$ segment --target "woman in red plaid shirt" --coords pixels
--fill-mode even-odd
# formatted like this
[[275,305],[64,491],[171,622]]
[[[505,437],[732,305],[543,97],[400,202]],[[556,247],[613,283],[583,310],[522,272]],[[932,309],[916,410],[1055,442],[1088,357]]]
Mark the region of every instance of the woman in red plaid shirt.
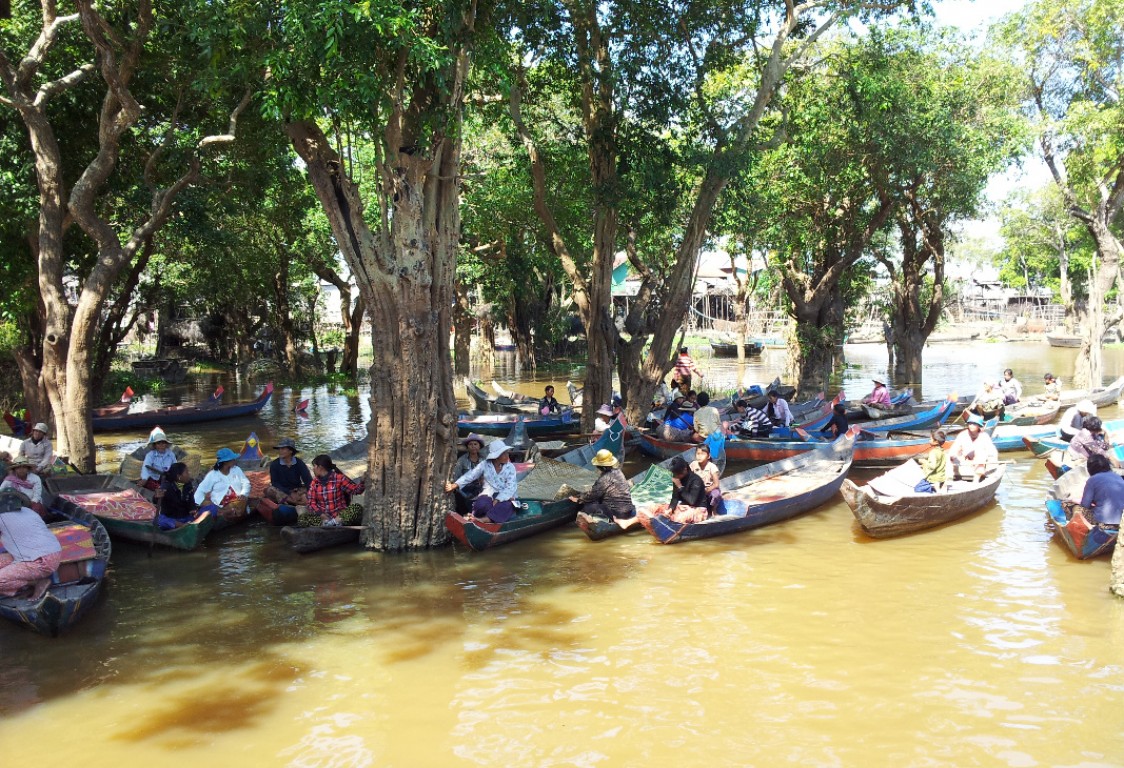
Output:
[[308,506],[311,511],[320,515],[324,527],[340,526],[339,514],[350,504],[352,496],[364,493],[364,483],[352,481],[337,468],[328,455],[322,454],[314,458],[312,464],[313,477],[307,495]]

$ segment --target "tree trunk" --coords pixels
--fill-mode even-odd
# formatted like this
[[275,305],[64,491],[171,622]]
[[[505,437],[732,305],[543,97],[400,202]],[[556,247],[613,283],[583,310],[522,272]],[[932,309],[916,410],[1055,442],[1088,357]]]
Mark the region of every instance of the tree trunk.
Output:
[[288,255],[283,253],[280,259],[279,268],[274,276],[275,304],[275,317],[283,338],[286,367],[289,377],[295,379],[300,375],[300,360],[293,325],[289,300],[289,278]]
[[788,346],[789,360],[785,378],[797,386],[797,399],[807,399],[822,391],[826,391],[835,364],[836,346],[842,339],[842,326],[834,325],[829,312],[825,312],[826,307],[811,308],[798,314]]
[[[358,362],[360,346],[360,338],[366,307],[363,297],[359,295],[354,308],[348,313],[346,309],[342,311],[350,318],[345,328],[346,333],[342,360],[340,366],[340,373],[355,381],[358,376]],[[348,296],[350,302],[350,292]]]
[[[943,225],[932,212],[923,212],[920,207],[911,201],[912,218],[905,214],[899,219],[899,228],[902,258],[899,270],[886,258],[881,259],[891,274],[891,328],[894,338],[893,381],[900,386],[908,384],[915,387],[919,394],[922,390],[924,344],[938,323],[943,306],[943,286],[945,258]],[[933,265],[933,291],[925,307],[922,300],[926,267],[931,261]]]
[[357,184],[345,174],[345,167],[318,126],[310,120],[286,124],[289,139],[307,167],[308,175],[372,315],[372,325],[381,331],[379,343],[373,345],[365,514],[367,545],[383,551],[434,546],[448,540],[443,521],[449,503],[443,487],[455,457],[456,413],[449,345],[455,262],[460,233],[459,193],[460,149],[457,139],[432,140],[432,150],[420,151],[394,132],[397,120],[387,125],[387,139],[390,161],[381,169],[384,199],[392,210],[378,230],[372,230],[363,216],[364,205]]
[[1110,317],[1106,312],[1105,303],[1106,297],[1116,281],[1122,254],[1121,244],[1111,231],[1102,206],[1094,215],[1088,227],[1096,244],[1099,260],[1090,276],[1088,292],[1088,306],[1081,323],[1081,343],[1074,366],[1074,385],[1079,388],[1092,388],[1101,386],[1103,377],[1102,340],[1107,328],[1120,320],[1119,310],[1114,310]]
[[475,322],[475,318],[471,311],[467,293],[459,282],[456,291],[457,298],[454,308],[454,373],[458,381],[470,375],[471,369],[471,338]]

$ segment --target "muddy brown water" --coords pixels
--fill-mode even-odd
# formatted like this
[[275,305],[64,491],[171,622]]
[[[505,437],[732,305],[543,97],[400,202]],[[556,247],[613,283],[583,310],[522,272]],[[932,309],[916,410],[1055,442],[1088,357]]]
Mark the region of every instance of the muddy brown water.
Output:
[[[198,552],[180,554],[117,543],[107,592],[92,614],[70,636],[50,641],[6,624],[0,627],[0,747],[5,765],[168,766],[719,766],[1124,766],[1124,603],[1107,592],[1109,561],[1076,562],[1044,527],[1043,498],[1050,481],[1041,464],[1018,453],[994,505],[954,525],[898,539],[875,542],[862,535],[841,500],[782,524],[739,535],[663,548],[644,533],[593,544],[569,527],[481,555],[454,548],[398,556],[343,550],[301,557],[285,549],[275,530],[255,524],[222,532]],[[307,456],[362,435],[368,404],[322,387],[279,392],[260,418],[168,430],[182,445],[202,452],[241,442],[252,428],[266,445],[294,435]],[[976,389],[979,379],[1011,365],[1033,394],[1047,366],[1065,378],[1074,352],[1037,345],[935,345],[926,352],[925,397]],[[885,373],[884,347],[850,346],[842,381],[849,394],[864,395],[870,375]],[[525,375],[500,366],[498,379],[532,394],[552,380],[563,393],[566,371]],[[100,435],[99,463],[110,467],[144,435]],[[217,382],[208,378],[167,394],[167,401],[197,398]],[[732,379],[732,363],[699,358],[713,380]],[[1124,353],[1106,349],[1106,379],[1124,373]],[[226,380],[228,401],[252,398],[257,387]],[[750,370],[766,381],[782,363],[776,352]],[[293,414],[292,405],[306,397],[313,401],[308,421]]]

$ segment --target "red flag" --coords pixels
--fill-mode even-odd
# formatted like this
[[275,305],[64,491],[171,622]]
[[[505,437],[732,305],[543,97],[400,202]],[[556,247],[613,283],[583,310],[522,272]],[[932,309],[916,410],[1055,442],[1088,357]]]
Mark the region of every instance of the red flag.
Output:
[[129,402],[134,395],[135,394],[130,385],[126,389],[121,397],[121,402]]

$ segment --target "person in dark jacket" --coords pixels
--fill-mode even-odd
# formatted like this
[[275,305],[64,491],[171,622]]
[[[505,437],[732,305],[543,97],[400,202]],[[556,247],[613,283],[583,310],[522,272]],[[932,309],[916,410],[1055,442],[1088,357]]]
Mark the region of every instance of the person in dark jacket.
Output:
[[[703,479],[693,472],[685,460],[677,456],[671,461],[669,469],[673,477],[673,486],[671,499],[667,515],[680,522],[696,522],[709,516],[710,502]],[[676,515],[677,510],[682,514]],[[681,505],[684,509],[680,510]]]
[[178,462],[172,464],[165,474],[160,489],[155,492],[155,499],[159,505],[158,526],[163,530],[170,530],[191,522],[196,516],[197,505],[194,499],[194,485],[186,464]]
[[837,403],[833,407],[832,417],[820,431],[837,439],[848,431],[849,425],[846,415],[846,408],[841,404]]
[[285,438],[275,447],[279,452],[279,457],[269,464],[270,486],[266,491],[266,495],[278,504],[303,505],[307,504],[307,488],[311,485],[312,475],[306,464],[295,454],[299,452],[292,438]]
[[620,462],[610,450],[603,449],[598,451],[590,463],[599,469],[599,474],[590,491],[580,496],[571,496],[570,500],[582,505],[582,514],[616,521],[623,528],[627,528],[634,520],[636,513],[631,496],[631,485],[620,470]]

